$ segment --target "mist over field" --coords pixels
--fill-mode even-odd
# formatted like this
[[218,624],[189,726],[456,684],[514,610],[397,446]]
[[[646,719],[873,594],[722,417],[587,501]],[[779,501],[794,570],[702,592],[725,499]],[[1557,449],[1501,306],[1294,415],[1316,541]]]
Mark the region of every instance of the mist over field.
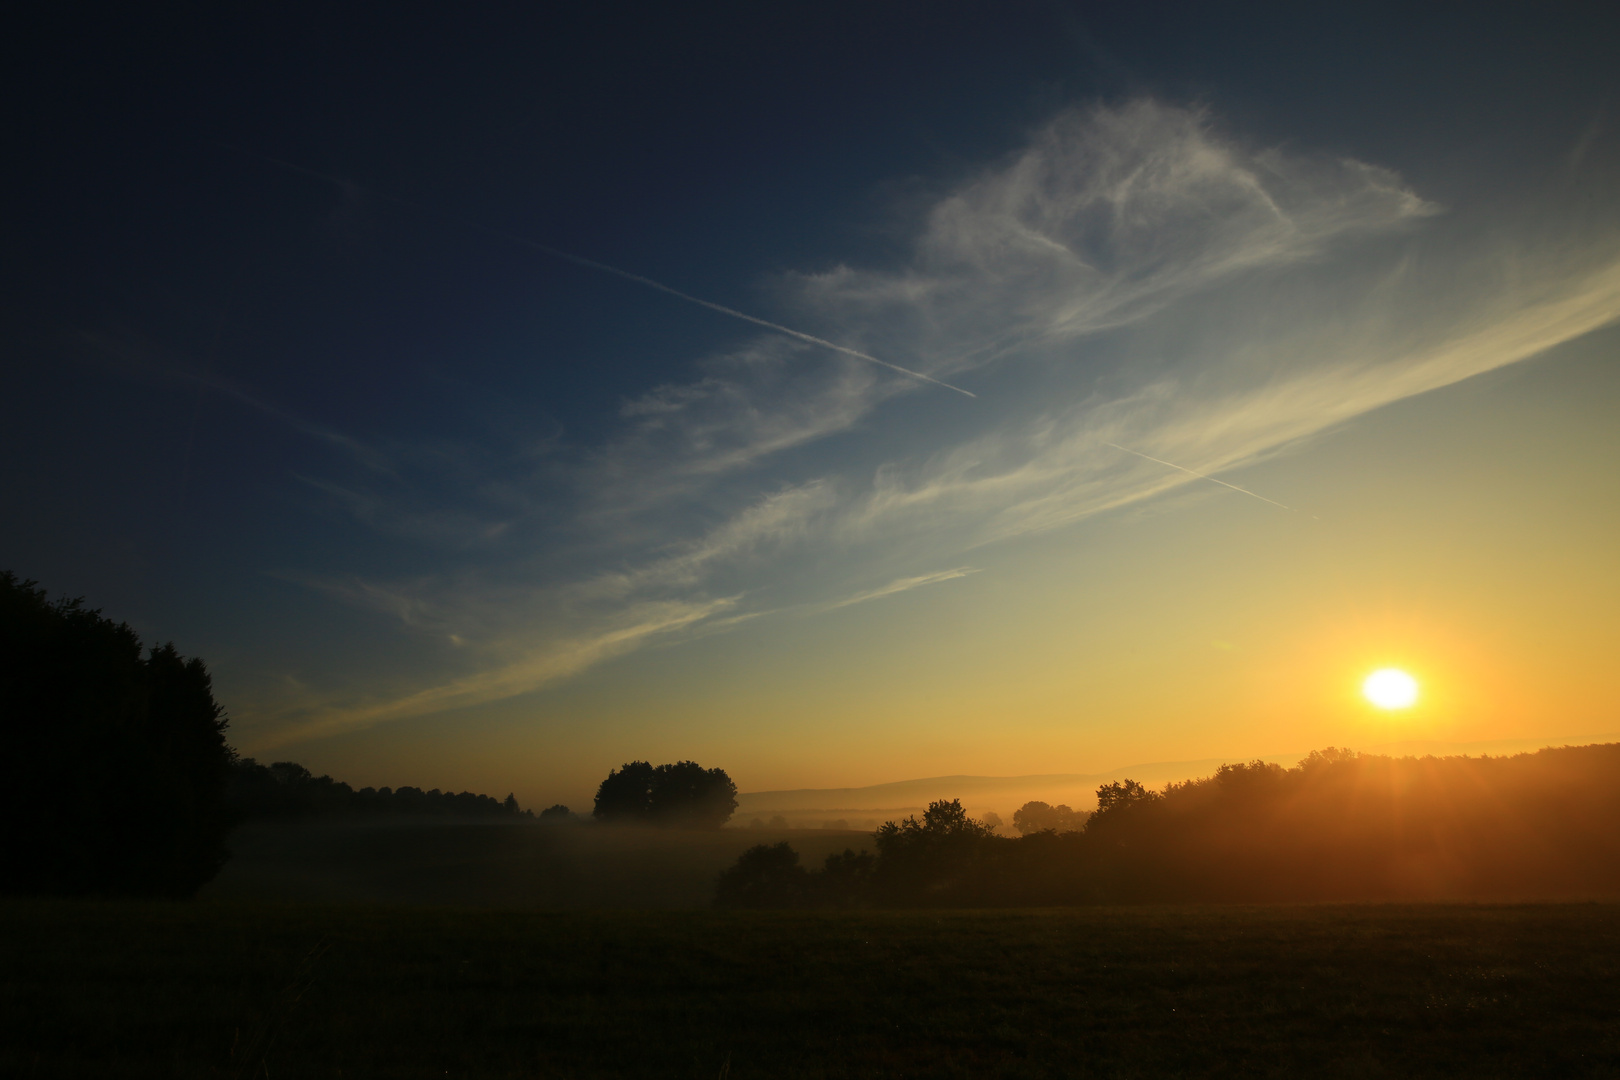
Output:
[[816,862],[847,847],[870,846],[870,834],[822,829],[692,832],[633,826],[604,827],[395,819],[378,821],[259,821],[244,826],[232,836],[233,857],[219,877],[199,894],[202,900],[424,905],[515,910],[591,910],[706,909],[712,905],[716,878],[751,844],[787,840]]
[[[1009,823],[1016,808],[1034,799],[1090,812],[1096,805],[1097,786],[1129,778],[1157,789],[1167,784],[1214,773],[1227,759],[1212,758],[1194,761],[1155,762],[1122,766],[1090,774],[1066,773],[1010,777],[986,776],[943,776],[870,785],[857,788],[817,788],[781,791],[740,791],[734,827],[780,818],[796,826],[817,827],[842,822],[869,831],[888,819],[921,813],[935,799],[959,799],[976,818],[992,813]],[[1620,742],[1620,732],[1575,738],[1499,740],[1468,744],[1405,741],[1357,747],[1368,753],[1391,756],[1502,756],[1538,750],[1545,746]],[[1306,756],[1304,750],[1261,755],[1259,760],[1290,767]]]
[[[799,819],[753,817],[739,827],[699,829],[524,816],[461,818],[436,814],[306,812],[254,818],[231,834],[231,860],[201,895],[206,899],[398,904],[513,909],[701,909],[716,905],[775,907],[957,907],[1151,902],[1349,900],[1518,901],[1620,897],[1620,747],[1619,743],[1499,757],[1395,758],[1331,750],[1314,754],[1292,769],[1262,762],[1240,763],[1150,789],[1129,777],[1096,786],[1071,815],[1054,825],[1032,810],[1049,802],[1031,800],[1001,818],[971,815],[972,795],[885,815],[870,828],[849,820],[862,811],[802,808]],[[754,854],[790,850],[800,878],[749,868]],[[842,873],[850,855],[866,859],[836,895],[818,893],[818,874]],[[926,791],[952,791],[949,778],[926,782]],[[955,825],[938,815],[944,806],[962,815]],[[760,877],[738,894],[738,875]]]

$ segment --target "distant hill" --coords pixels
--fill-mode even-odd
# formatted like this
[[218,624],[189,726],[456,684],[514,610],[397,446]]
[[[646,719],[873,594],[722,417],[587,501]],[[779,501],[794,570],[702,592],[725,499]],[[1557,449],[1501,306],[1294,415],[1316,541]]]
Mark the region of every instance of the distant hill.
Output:
[[[1221,765],[1251,759],[1232,757],[1133,764],[1094,773],[1061,773],[1008,776],[949,775],[846,788],[813,788],[741,793],[731,827],[749,827],[756,819],[763,825],[780,816],[791,827],[843,827],[872,830],[884,821],[921,813],[933,799],[960,799],[974,817],[991,810],[1010,823],[1012,812],[1030,800],[1067,804],[1078,811],[1095,809],[1097,786],[1129,778],[1156,789],[1165,784],[1210,775]],[[1552,746],[1620,741],[1620,732],[1555,739],[1511,739],[1477,742],[1405,741],[1355,747],[1365,752],[1395,756],[1511,754]],[[1306,750],[1261,757],[1265,762],[1291,766],[1306,756]]]

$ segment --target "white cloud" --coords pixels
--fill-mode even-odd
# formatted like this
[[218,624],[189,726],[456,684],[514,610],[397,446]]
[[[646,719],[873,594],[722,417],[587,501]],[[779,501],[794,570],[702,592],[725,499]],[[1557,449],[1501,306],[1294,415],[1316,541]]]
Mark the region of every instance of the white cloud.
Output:
[[915,353],[955,357],[955,368],[974,367],[1014,347],[1075,337],[1138,321],[1176,299],[1248,270],[1295,263],[1321,255],[1335,241],[1403,226],[1437,212],[1389,171],[1355,161],[1311,158],[1272,150],[1253,152],[1217,134],[1207,112],[1140,100],[1119,108],[1098,107],[1068,111],[1039,131],[1022,152],[940,201],[930,215],[912,264],[899,272],[841,269],[803,279],[804,299],[843,327],[864,330],[861,339],[887,342],[900,333]]
[[836,505],[831,485],[819,480],[765,495],[698,539],[683,545],[673,553],[627,570],[606,572],[582,585],[583,590],[594,595],[624,596],[647,589],[694,585],[718,563],[743,558],[768,547],[776,554],[809,531],[813,518]]
[[[1560,286],[1549,296],[1539,282],[1528,298],[1518,291],[1494,293],[1480,311],[1453,312],[1407,325],[1404,312],[1376,305],[1364,314],[1371,327],[1343,339],[1311,332],[1312,312],[1305,311],[1262,345],[1283,355],[1255,378],[1251,341],[1239,356],[1200,349],[1195,363],[1124,395],[1047,410],[952,448],[921,466],[880,468],[864,499],[843,518],[844,527],[867,535],[897,528],[908,517],[955,536],[963,549],[1063,524],[1180,486],[1191,478],[1147,463],[1125,461],[1107,443],[1129,445],[1201,473],[1215,473],[1297,441],[1381,406],[1529,358],[1620,318],[1620,261],[1581,275],[1546,271]],[[1415,308],[1427,308],[1431,294],[1419,291],[1408,302]],[[1412,336],[1437,334],[1440,340],[1414,342]]]
[[889,395],[904,388],[868,366],[794,341],[762,336],[741,349],[707,362],[708,374],[692,383],[660,385],[620,407],[628,429],[593,458],[587,475],[592,482],[616,484],[610,495],[622,498],[621,486],[634,477],[656,476],[660,488],[745,468],[760,460],[847,429]]

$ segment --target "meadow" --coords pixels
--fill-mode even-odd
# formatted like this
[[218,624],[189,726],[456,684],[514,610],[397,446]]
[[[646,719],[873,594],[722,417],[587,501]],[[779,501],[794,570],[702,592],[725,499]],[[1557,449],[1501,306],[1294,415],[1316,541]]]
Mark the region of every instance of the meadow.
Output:
[[405,906],[8,899],[0,903],[0,1075],[50,1077],[667,1077],[1620,1076],[1620,906],[1609,904],[1072,908],[1063,910],[919,912],[499,911]]

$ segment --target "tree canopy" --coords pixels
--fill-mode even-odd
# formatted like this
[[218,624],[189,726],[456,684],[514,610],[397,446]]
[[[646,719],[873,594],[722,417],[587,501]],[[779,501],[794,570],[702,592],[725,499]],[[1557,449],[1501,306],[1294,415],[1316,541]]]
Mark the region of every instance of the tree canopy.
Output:
[[229,806],[238,819],[346,816],[432,816],[514,820],[534,817],[520,807],[514,795],[509,794],[504,801],[485,794],[422,789],[412,786],[353,789],[349,784],[325,775],[317,776],[297,762],[284,761],[263,765],[250,758],[237,760],[230,771]]
[[37,584],[0,571],[0,796],[6,811],[8,839],[0,868],[0,888],[6,891],[186,896],[214,877],[226,858],[225,838],[233,822],[225,801],[227,774],[235,755],[224,739],[228,720],[213,696],[210,676],[202,660],[181,656],[172,643],[146,648],[132,628],[85,607],[81,598],[51,601]]
[[1013,813],[1013,824],[1021,836],[1043,831],[1064,832],[1078,831],[1083,828],[1090,814],[1075,811],[1065,804],[1051,805],[1043,801],[1029,801]]
[[737,787],[722,768],[706,769],[691,760],[656,766],[644,761],[632,761],[613,771],[602,781],[595,798],[593,816],[599,821],[610,823],[636,823],[688,828],[718,828],[731,818],[737,806]]

